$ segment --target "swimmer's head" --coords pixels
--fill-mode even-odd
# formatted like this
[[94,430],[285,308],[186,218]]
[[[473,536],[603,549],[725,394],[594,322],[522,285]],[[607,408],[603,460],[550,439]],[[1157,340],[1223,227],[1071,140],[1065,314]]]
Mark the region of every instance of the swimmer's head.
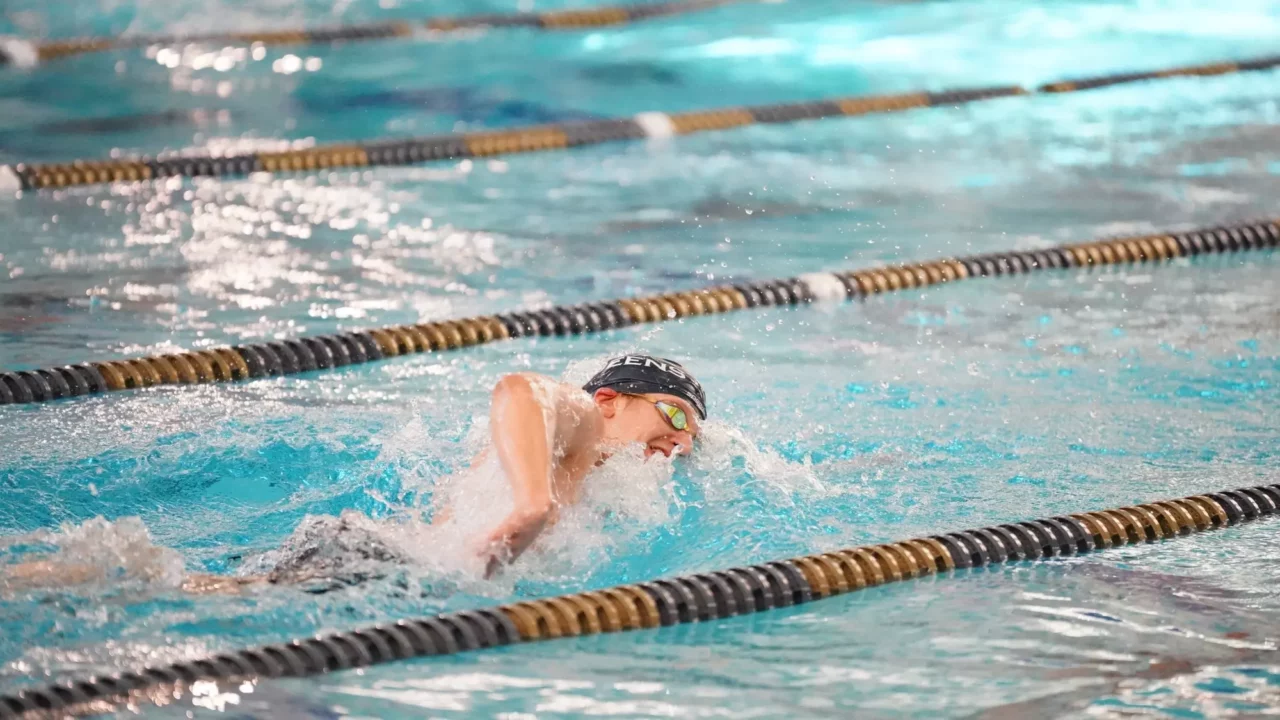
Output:
[[646,455],[661,453],[669,458],[672,454],[689,452],[700,428],[699,421],[706,419],[706,401],[702,387],[684,367],[673,361],[645,355],[628,355],[612,359],[583,388],[592,395],[606,422],[606,435],[612,439],[624,442],[638,442],[646,445]]

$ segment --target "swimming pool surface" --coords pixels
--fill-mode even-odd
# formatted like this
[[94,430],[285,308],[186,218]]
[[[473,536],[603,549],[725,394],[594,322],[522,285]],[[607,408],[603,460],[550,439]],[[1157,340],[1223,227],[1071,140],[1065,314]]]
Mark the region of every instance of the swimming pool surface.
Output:
[[[833,306],[753,310],[576,338],[528,339],[247,384],[153,389],[0,410],[0,564],[45,555],[101,569],[109,578],[66,589],[25,590],[0,581],[0,691],[390,620],[976,526],[1277,481],[1280,441],[1280,259],[1266,251],[1115,269],[986,279]],[[1273,216],[1280,183],[1280,73],[1173,79],[1062,96],[1017,97],[948,109],[739,129],[672,140],[360,172],[87,188],[0,198],[0,369],[22,369],[703,286]],[[898,583],[791,609],[694,625],[537,644],[284,681],[139,711],[145,717],[852,717],[1256,717],[1280,712],[1280,526],[1273,520],[1165,543]],[[1280,1],[860,2],[788,0],[582,32],[499,31],[451,39],[276,48],[168,48],[83,55],[24,72],[0,68],[0,163],[60,161],[162,151],[279,147],[288,139],[334,142],[844,95],[1021,83],[1275,54]],[[493,478],[458,478],[484,434],[489,388],[503,373],[525,369],[582,380],[606,357],[630,349],[681,359],[706,385],[713,421],[695,458],[670,464],[617,457],[588,481],[587,498],[531,553],[496,580],[478,580],[465,537],[492,521]],[[575,3],[352,2],[8,2],[0,11],[0,32],[32,37],[290,27],[579,6]],[[355,587],[273,587],[237,596],[190,596],[175,588],[185,571],[248,573],[306,541],[307,530],[342,512],[415,557]],[[476,509],[446,533],[425,524],[445,494]]]

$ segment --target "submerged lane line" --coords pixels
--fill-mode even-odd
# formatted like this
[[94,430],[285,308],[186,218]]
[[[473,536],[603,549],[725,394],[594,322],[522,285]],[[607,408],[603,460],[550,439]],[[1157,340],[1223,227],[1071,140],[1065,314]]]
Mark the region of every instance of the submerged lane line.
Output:
[[1217,227],[1101,240],[1028,251],[1010,251],[851,271],[815,273],[779,280],[767,280],[545,309],[396,326],[181,353],[87,363],[26,371],[0,372],[0,404],[45,402],[68,397],[155,386],[220,382],[285,375],[335,368],[406,354],[448,350],[524,336],[561,336],[600,332],[642,323],[653,323],[755,307],[855,300],[881,293],[924,287],[979,277],[1010,275],[1057,269],[1158,262],[1197,255],[1271,249],[1280,245],[1280,220],[1262,220]]
[[83,37],[40,42],[16,37],[0,36],[0,66],[9,65],[21,68],[32,68],[42,63],[67,57],[105,51],[191,43],[249,44],[260,43],[274,45],[320,44],[401,38],[432,37],[444,33],[518,27],[545,30],[580,30],[629,24],[661,17],[707,10],[749,0],[674,0],[665,2],[550,11],[442,17],[414,21],[408,20],[325,28],[233,32],[229,31],[189,34]]
[[264,678],[303,677],[427,656],[443,655],[545,639],[644,629],[718,619],[796,605],[881,584],[1010,562],[1079,555],[1107,548],[1158,541],[1239,524],[1275,514],[1280,510],[1280,484],[1235,489],[1096,512],[1083,512],[781,560],[754,565],[385,624],[224,653],[187,662],[50,685],[0,697],[0,719],[112,713],[123,704],[170,704],[183,698],[197,682],[226,683],[229,688]]
[[349,142],[274,152],[261,152],[213,157],[143,157],[134,159],[78,160],[67,163],[12,165],[7,184],[0,164],[0,191],[34,190],[122,182],[140,182],[169,177],[241,177],[260,172],[319,173],[337,169],[408,165],[431,161],[504,155],[653,138],[662,138],[755,125],[895,112],[932,107],[950,107],[994,98],[1078,92],[1128,83],[1175,77],[1220,75],[1273,69],[1280,66],[1280,55],[1250,60],[1175,67],[1143,72],[1113,74],[1049,83],[1032,90],[1017,85],[871,96],[857,96],[807,102],[723,108],[679,113],[647,112],[628,118],[580,121],[490,131],[399,139]]

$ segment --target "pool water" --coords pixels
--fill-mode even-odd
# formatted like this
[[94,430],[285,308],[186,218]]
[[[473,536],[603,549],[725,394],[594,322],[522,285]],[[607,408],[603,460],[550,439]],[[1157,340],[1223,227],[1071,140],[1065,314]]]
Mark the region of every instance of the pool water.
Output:
[[[252,383],[128,392],[42,405],[0,407],[0,564],[42,557],[93,568],[104,577],[73,587],[30,589],[0,579],[0,691],[390,620],[1026,518],[1097,509],[1277,480],[1280,438],[1280,258],[1253,252],[1127,268],[979,280],[834,306],[752,310],[584,337],[530,339]],[[1280,186],[1279,73],[1174,79],[1069,95],[1012,98],[947,109],[734,130],[672,140],[374,171],[85,188],[0,199],[0,368],[22,369],[687,288],[1272,216]],[[544,643],[237,688],[140,711],[144,717],[868,717],[1256,717],[1280,710],[1280,537],[1274,520],[1154,545],[909,581],[786,610],[687,626]],[[0,163],[340,141],[830,96],[1046,81],[1271,54],[1280,31],[1280,2],[1135,1],[846,3],[797,0],[740,6],[583,33],[494,32],[452,39],[254,49],[177,48],[84,55],[25,72],[0,70]],[[523,369],[581,381],[608,356],[631,349],[681,359],[706,385],[712,420],[694,458],[668,463],[616,457],[589,480],[587,496],[532,552],[495,580],[480,580],[467,540],[489,523],[502,486],[462,472],[484,436],[489,389],[502,374]],[[277,28],[570,6],[403,2],[79,3],[74,8],[11,0],[0,14],[0,32],[38,36]],[[322,519],[343,515],[413,556],[355,587],[272,587],[235,595],[191,596],[176,588],[185,572],[253,573]],[[444,533],[425,525],[445,495],[478,508]]]

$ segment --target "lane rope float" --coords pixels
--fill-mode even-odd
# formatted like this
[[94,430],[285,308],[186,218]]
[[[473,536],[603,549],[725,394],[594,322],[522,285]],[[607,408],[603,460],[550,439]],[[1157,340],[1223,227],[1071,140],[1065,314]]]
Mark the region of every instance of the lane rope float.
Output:
[[1026,251],[1010,251],[851,271],[811,273],[787,279],[758,281],[584,304],[330,334],[172,354],[78,364],[25,371],[0,371],[0,404],[42,402],[98,393],[156,386],[235,381],[331,369],[414,353],[437,352],[526,336],[564,336],[601,332],[634,325],[761,307],[855,300],[882,293],[925,287],[977,277],[1014,275],[1046,270],[1158,262],[1197,255],[1271,249],[1280,244],[1280,220],[1261,220],[1211,228],[1119,238]]
[[1101,511],[1077,513],[899,541],[498,606],[438,615],[227,652],[196,660],[56,684],[0,697],[0,718],[51,717],[112,712],[119,703],[172,703],[200,681],[238,683],[266,678],[303,677],[421,657],[443,655],[539,640],[642,629],[713,620],[801,604],[892,582],[1017,561],[1074,556],[1114,547],[1153,542],[1256,520],[1280,512],[1279,484],[1235,489]]
[[644,112],[630,118],[578,121],[501,130],[386,140],[317,145],[309,148],[219,156],[142,157],[134,159],[78,160],[67,163],[0,165],[0,193],[123,182],[141,182],[170,177],[241,177],[260,172],[318,173],[333,170],[409,165],[423,162],[515,154],[645,139],[657,139],[757,125],[896,112],[932,107],[949,107],[998,98],[1086,91],[1121,84],[1183,76],[1210,76],[1269,70],[1280,65],[1280,55],[1252,60],[1177,67],[1144,72],[1113,74],[1048,83],[1032,90],[1016,85],[868,96],[856,96],[806,102],[724,108],[680,113]]
[[429,37],[444,33],[518,27],[545,30],[579,30],[628,24],[668,16],[702,11],[746,0],[676,0],[667,2],[559,10],[535,13],[530,12],[444,17],[415,21],[398,21],[327,28],[161,35],[130,35],[110,37],[82,37],[41,42],[9,36],[0,36],[0,65],[30,68],[51,60],[97,52],[196,43],[294,45],[365,41],[384,39]]

